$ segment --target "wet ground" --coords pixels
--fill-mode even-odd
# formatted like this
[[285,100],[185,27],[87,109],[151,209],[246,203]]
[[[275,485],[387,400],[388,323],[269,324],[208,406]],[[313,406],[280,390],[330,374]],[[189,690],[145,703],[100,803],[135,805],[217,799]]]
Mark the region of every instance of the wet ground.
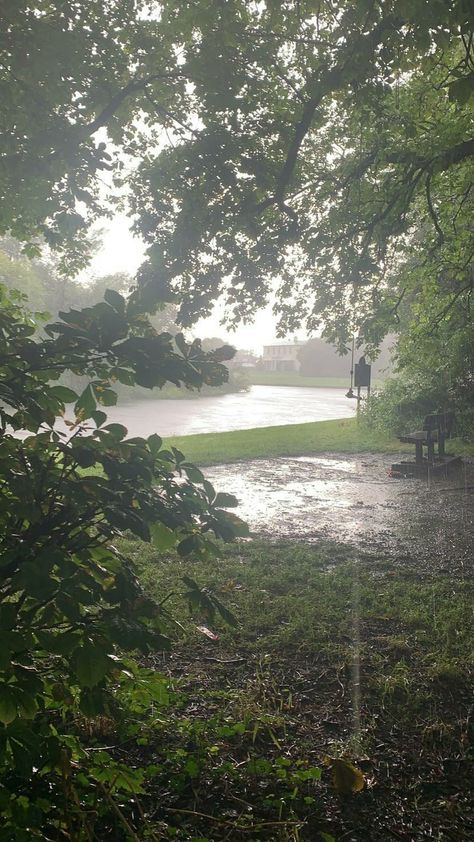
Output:
[[252,531],[272,538],[311,541],[322,539],[353,544],[361,550],[387,553],[401,562],[414,560],[426,567],[462,572],[472,563],[474,544],[474,462],[465,459],[460,470],[448,478],[439,477],[430,481],[418,479],[392,479],[388,475],[393,459],[390,455],[364,454],[358,456],[326,453],[313,456],[252,461],[206,468],[206,475],[219,490],[233,492],[241,502],[237,513],[248,522]]

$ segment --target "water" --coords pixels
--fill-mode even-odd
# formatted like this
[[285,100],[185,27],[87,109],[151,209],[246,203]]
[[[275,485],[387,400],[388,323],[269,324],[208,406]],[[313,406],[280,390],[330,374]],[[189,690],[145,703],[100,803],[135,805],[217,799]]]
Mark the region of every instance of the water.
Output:
[[220,490],[233,493],[239,501],[237,512],[249,525],[253,533],[272,539],[347,542],[364,551],[381,553],[400,562],[405,558],[412,569],[414,557],[418,570],[455,572],[463,576],[472,571],[474,542],[474,510],[471,491],[474,487],[474,461],[465,459],[460,470],[445,478],[440,476],[429,484],[426,479],[397,480],[388,477],[393,455],[364,453],[359,455],[327,454],[309,456],[262,459],[205,468],[206,477]]
[[345,389],[327,388],[252,386],[248,392],[179,400],[142,400],[111,407],[106,410],[110,422],[120,423],[127,427],[130,436],[148,436],[156,432],[163,436],[218,432],[352,417],[355,412],[355,402],[345,398]]

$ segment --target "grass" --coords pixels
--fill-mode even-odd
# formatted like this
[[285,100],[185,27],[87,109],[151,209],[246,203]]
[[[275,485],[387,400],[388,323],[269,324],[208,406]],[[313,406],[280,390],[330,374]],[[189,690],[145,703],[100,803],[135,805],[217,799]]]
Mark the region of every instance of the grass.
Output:
[[[276,372],[260,371],[256,369],[243,369],[246,378],[252,385],[269,385],[278,386],[328,388],[348,388],[349,384],[349,377],[314,377],[302,376],[296,372]],[[381,384],[381,381],[374,381],[371,386],[375,388]]]
[[[380,555],[364,555],[347,546],[323,543],[316,545],[247,541],[224,549],[220,560],[195,561],[160,555],[150,545],[124,540],[120,549],[133,559],[147,590],[180,617],[181,626],[169,625],[175,640],[168,671],[174,689],[183,693],[173,718],[174,750],[170,753],[168,728],[168,764],[162,779],[158,777],[153,798],[181,818],[179,839],[287,842],[316,842],[326,837],[363,839],[372,842],[387,838],[424,839],[437,830],[436,838],[468,838],[469,785],[464,770],[469,751],[467,736],[472,666],[471,584],[438,575],[433,569],[428,576]],[[184,613],[179,576],[192,576],[201,586],[205,585],[239,618],[236,628],[229,627],[217,616]],[[330,773],[322,771],[324,756],[349,759],[364,772],[367,786],[363,792],[349,796],[336,792]],[[149,740],[152,756],[164,756],[158,734]],[[183,782],[181,791],[169,793],[169,770]],[[196,627],[203,623],[219,634],[218,640],[210,641]]]
[[[474,636],[470,620],[471,602],[474,591],[472,584],[461,581],[455,584],[447,578],[415,573],[409,566],[397,566],[384,556],[365,555],[347,545],[323,542],[313,545],[284,541],[273,543],[248,539],[221,548],[221,558],[195,561],[169,555],[165,561],[152,546],[132,541],[124,544],[128,554],[134,557],[146,588],[154,598],[162,598],[164,592],[171,591],[181,575],[190,575],[211,589],[240,618],[237,631],[216,618],[224,646],[237,648],[249,657],[260,652],[298,652],[300,656],[337,650],[341,657],[351,657],[354,610],[359,612],[358,620],[368,631],[368,638],[373,637],[372,624],[378,627],[381,640],[385,637],[397,652],[407,640],[411,641],[410,655],[419,660],[419,667],[425,672],[438,663],[449,663],[455,660],[474,666]],[[195,622],[189,617],[179,635],[188,645],[195,634]],[[170,597],[169,605],[177,610],[180,604],[179,592]],[[369,658],[371,645],[368,639],[362,645]]]
[[[308,454],[326,452],[355,453],[369,452],[406,453],[414,455],[412,446],[400,444],[398,439],[367,428],[364,423],[358,423],[356,418],[299,424],[257,428],[218,433],[199,434],[169,438],[166,442],[167,446],[173,446],[185,453],[187,459],[199,465],[209,465],[261,458],[269,458],[285,456],[298,456]],[[474,456],[474,443],[467,443],[453,439],[448,450],[464,456]]]
[[399,452],[401,448],[399,441],[369,430],[354,419],[341,419],[339,420],[258,428],[220,433],[200,434],[167,439],[166,445],[173,445],[184,452],[189,459],[198,464],[207,465],[259,458],[267,458],[281,456],[292,456],[329,451],[350,453],[367,452]]

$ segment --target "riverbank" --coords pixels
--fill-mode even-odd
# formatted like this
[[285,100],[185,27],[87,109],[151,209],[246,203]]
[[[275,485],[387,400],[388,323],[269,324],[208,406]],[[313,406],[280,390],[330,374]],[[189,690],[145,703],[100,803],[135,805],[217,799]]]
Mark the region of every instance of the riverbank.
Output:
[[[167,438],[166,443],[183,451],[189,460],[200,465],[212,465],[252,459],[288,456],[298,456],[326,452],[354,453],[371,452],[396,453],[412,453],[413,449],[408,445],[401,445],[398,439],[390,437],[368,428],[354,418],[346,418],[337,420],[256,428],[219,433],[211,433]],[[474,444],[468,444],[459,440],[453,440],[448,450],[464,456],[474,456]]]
[[174,437],[167,439],[166,444],[171,445],[183,451],[189,460],[201,465],[208,465],[254,459],[284,456],[295,456],[328,451],[346,453],[399,451],[401,446],[398,442],[358,424],[355,418],[337,420],[256,428],[226,432]]
[[[327,388],[349,388],[349,375],[346,377],[310,377],[302,376],[295,372],[274,372],[262,371],[255,369],[244,369],[242,373],[251,385],[256,385],[277,386],[300,387]],[[373,381],[372,387],[375,388],[381,385],[383,381]]]

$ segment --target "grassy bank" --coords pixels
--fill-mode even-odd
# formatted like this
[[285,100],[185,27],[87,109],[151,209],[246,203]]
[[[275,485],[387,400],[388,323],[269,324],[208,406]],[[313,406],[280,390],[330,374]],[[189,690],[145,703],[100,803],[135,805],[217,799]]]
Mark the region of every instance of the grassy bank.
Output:
[[251,384],[256,385],[290,386],[323,387],[329,387],[348,388],[348,377],[306,377],[294,372],[275,372],[259,371],[255,369],[246,369],[245,372],[246,377]]
[[[414,454],[413,447],[401,444],[397,439],[369,429],[362,423],[358,423],[355,418],[309,423],[257,428],[219,433],[200,434],[170,438],[166,440],[166,445],[172,445],[183,451],[188,459],[199,465],[208,465],[260,458],[269,458],[283,456],[294,456],[331,451],[345,453],[377,452]],[[454,439],[449,444],[448,451],[465,456],[474,456],[474,444]]]
[[[163,558],[151,546],[123,540],[121,549],[134,560],[147,589],[183,621],[178,629],[169,624],[175,643],[165,669],[174,691],[173,704],[160,714],[160,724],[139,729],[144,757],[160,758],[158,767],[154,766],[151,800],[178,831],[173,838],[185,840],[279,842],[321,842],[348,838],[375,842],[387,838],[414,839],[468,838],[469,783],[464,769],[469,753],[467,734],[472,664],[471,587],[467,582],[416,569],[413,562],[363,555],[348,546],[250,542],[226,549],[219,562]],[[205,611],[182,617],[188,587],[178,582],[182,575],[193,577],[238,617],[235,629]],[[198,630],[202,623],[219,635],[211,641]],[[352,794],[351,783],[364,788]],[[351,772],[348,761],[360,770]]]
[[352,453],[363,452],[398,452],[402,447],[398,441],[370,430],[353,419],[341,419],[341,420],[258,428],[220,433],[202,434],[171,438],[166,442],[182,450],[190,460],[202,465],[224,463],[241,460],[282,456],[291,456],[328,451]]
[[[244,374],[249,383],[256,385],[293,386],[323,388],[349,388],[349,375],[342,377],[310,377],[302,376],[295,372],[276,372],[260,371],[256,369],[244,369]],[[373,381],[372,386],[374,388],[380,385],[382,381]]]

